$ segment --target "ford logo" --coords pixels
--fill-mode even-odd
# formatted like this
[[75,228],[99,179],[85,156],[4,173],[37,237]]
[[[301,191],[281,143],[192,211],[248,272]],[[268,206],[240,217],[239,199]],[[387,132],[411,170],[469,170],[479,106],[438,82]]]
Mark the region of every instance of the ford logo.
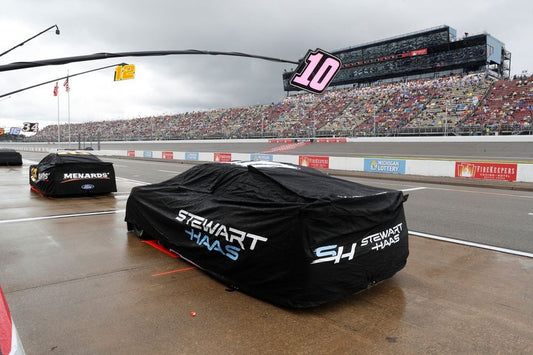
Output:
[[91,184],[85,184],[81,186],[81,189],[86,190],[90,190],[94,188],[95,186]]

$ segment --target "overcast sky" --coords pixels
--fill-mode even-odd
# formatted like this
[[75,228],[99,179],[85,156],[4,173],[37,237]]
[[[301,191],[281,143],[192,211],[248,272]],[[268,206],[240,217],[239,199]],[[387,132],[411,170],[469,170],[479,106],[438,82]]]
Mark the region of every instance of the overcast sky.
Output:
[[[60,28],[60,36],[51,30],[0,57],[0,65],[16,62],[84,55],[102,52],[118,52],[196,49],[214,51],[235,51],[297,61],[310,49],[319,48],[330,51],[443,25],[455,28],[459,36],[466,32],[472,35],[486,32],[504,43],[507,50],[512,53],[511,74],[519,74],[524,70],[533,71],[533,1],[469,0],[430,1],[426,0],[383,0],[363,1],[273,0],[257,2],[250,0],[196,0],[192,1],[158,0],[145,1],[137,0],[1,0],[0,21],[0,53],[5,51],[55,24]],[[281,76],[284,69],[294,69],[294,65],[247,58],[215,56],[182,55],[177,56],[111,59],[11,71],[0,73],[0,95],[63,76],[122,62],[136,64],[135,80],[113,82],[114,68],[70,78],[70,122],[77,122],[124,119],[156,115],[279,102],[284,96]],[[53,83],[35,88],[0,99],[0,127],[21,126],[24,121],[39,122],[40,127],[68,120],[68,97],[60,80],[59,99],[53,96]]]

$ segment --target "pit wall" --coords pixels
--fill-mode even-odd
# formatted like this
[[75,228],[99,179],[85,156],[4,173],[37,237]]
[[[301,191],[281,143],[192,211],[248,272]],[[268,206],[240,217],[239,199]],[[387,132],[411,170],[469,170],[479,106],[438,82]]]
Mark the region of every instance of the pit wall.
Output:
[[[322,169],[330,169],[351,172],[363,172],[387,174],[459,178],[524,182],[533,182],[533,164],[519,163],[482,162],[465,160],[461,161],[442,160],[408,159],[388,159],[373,157],[360,158],[348,157],[256,153],[208,152],[155,151],[147,150],[99,150],[90,153],[103,157],[125,157],[147,159],[171,160],[194,163],[211,162],[228,162],[237,160],[246,161],[268,161],[288,163]],[[24,146],[15,148],[21,151],[54,152],[56,148],[49,148]]]
[[442,177],[467,178],[524,182],[533,182],[533,164],[513,163],[496,163],[464,161],[457,161],[410,159],[387,159],[370,157],[366,158],[320,156],[312,155],[296,155],[255,153],[257,154],[222,152],[186,152],[164,151],[100,151],[96,154],[103,156],[126,156],[138,158],[172,160],[196,162],[227,162],[237,160],[247,161],[252,160],[282,162],[322,169],[329,169],[360,172]]
[[[533,163],[523,162],[496,162],[461,160],[397,159],[389,159],[374,157],[349,157],[306,155],[298,155],[263,153],[199,152],[137,150],[100,150],[90,152],[99,156],[110,156],[152,159],[173,160],[192,163],[213,162],[227,162],[237,160],[247,161],[252,160],[282,162],[322,169],[328,169],[352,172],[363,172],[404,175],[456,178],[461,179],[474,179],[525,182],[533,183]],[[381,142],[390,142],[392,138],[382,137],[370,138],[329,138],[307,139],[278,139],[190,141],[196,143],[245,143],[250,142],[287,143],[337,143],[366,141]],[[492,142],[533,142],[533,136],[480,136],[476,137],[417,137],[396,139],[400,142],[434,142],[438,141],[453,142],[479,142],[483,141]],[[20,151],[54,152],[58,149],[44,146],[37,147],[30,144],[10,144],[9,147]],[[128,142],[119,142],[126,145]]]

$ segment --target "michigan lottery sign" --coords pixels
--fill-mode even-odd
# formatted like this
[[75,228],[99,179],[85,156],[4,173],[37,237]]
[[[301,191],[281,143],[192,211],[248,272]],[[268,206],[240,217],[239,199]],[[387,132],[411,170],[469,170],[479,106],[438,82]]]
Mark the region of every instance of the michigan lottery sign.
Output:
[[364,171],[367,172],[383,173],[392,174],[405,174],[405,170],[406,162],[405,160],[387,159],[364,159]]

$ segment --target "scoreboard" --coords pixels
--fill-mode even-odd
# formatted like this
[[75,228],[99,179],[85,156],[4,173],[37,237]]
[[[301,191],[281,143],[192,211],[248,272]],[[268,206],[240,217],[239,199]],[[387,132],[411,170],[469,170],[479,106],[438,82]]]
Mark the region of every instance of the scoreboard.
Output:
[[[357,46],[329,52],[340,59],[342,63],[341,67],[330,86],[368,83],[383,80],[404,79],[428,74],[470,72],[491,69],[496,77],[504,77],[510,75],[506,71],[506,60],[510,60],[510,54],[506,51],[502,42],[487,34],[469,36],[465,35],[461,40],[457,40],[456,30],[448,26],[442,26],[430,29]],[[288,83],[293,72],[285,72],[283,75],[284,91],[293,91],[299,90]]]

